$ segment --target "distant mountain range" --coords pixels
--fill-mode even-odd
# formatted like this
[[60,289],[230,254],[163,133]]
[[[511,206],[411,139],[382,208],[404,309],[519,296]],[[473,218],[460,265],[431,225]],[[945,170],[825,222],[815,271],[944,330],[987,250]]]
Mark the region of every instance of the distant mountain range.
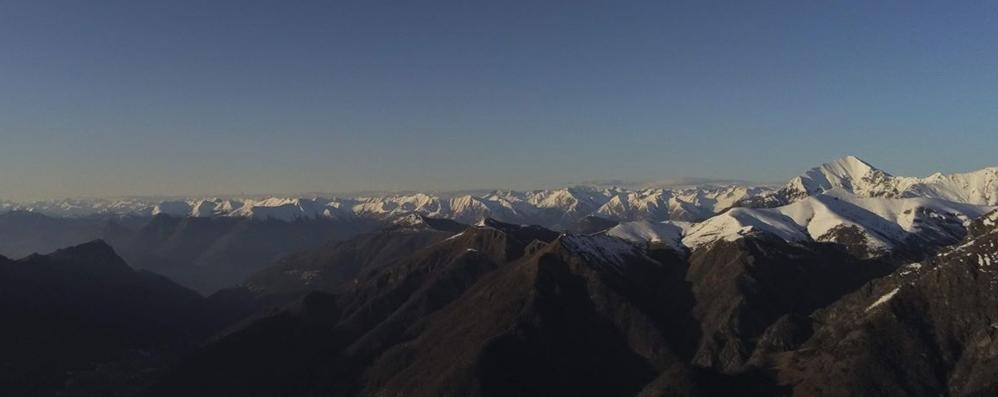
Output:
[[526,191],[495,191],[478,195],[467,194],[451,197],[422,193],[350,198],[308,198],[222,199],[214,198],[159,201],[125,200],[66,200],[26,203],[0,202],[0,210],[31,212],[57,217],[128,216],[153,216],[161,214],[182,217],[230,217],[288,221],[323,218],[344,220],[358,218],[384,219],[415,212],[433,217],[472,222],[488,217],[510,221],[556,224],[568,222],[590,215],[622,220],[648,219],[653,220],[677,219],[684,220],[701,220],[738,202],[770,190],[765,187],[704,185],[693,187],[631,190],[622,188],[584,186],[551,190]]
[[617,187],[584,186],[550,190],[518,191],[495,191],[482,194],[466,194],[453,197],[423,193],[344,198],[273,197],[260,199],[218,198],[154,201],[136,199],[118,200],[64,200],[28,203],[1,202],[0,210],[33,212],[58,217],[84,217],[97,215],[150,216],[161,214],[183,217],[238,217],[262,220],[333,219],[372,218],[382,219],[413,213],[471,223],[487,217],[503,221],[567,227],[585,216],[594,216],[620,221],[646,220],[651,221],[665,220],[698,222],[732,207],[780,207],[820,194],[840,190],[860,198],[925,198],[985,206],[998,206],[998,166],[961,174],[935,174],[924,178],[891,176],[852,155],[811,169],[780,187],[717,184],[669,188],[628,189]]
[[326,241],[348,239],[360,233],[376,229],[382,224],[372,220],[339,221],[321,218],[291,222],[232,217],[176,217],[167,215],[147,216],[129,216],[53,217],[34,212],[14,211],[0,215],[0,256],[21,257],[36,253],[47,253],[63,247],[81,244],[96,239],[102,239],[115,248],[117,252],[135,267],[156,272],[197,291],[207,294],[239,282],[257,270],[287,255],[319,245]]

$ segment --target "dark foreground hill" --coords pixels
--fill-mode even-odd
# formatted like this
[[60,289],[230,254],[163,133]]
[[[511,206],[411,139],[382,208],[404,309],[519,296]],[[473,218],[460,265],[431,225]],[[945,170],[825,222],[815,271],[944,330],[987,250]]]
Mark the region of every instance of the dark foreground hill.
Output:
[[[381,230],[293,255],[254,275],[242,286],[204,299],[159,277],[131,270],[100,243],[2,264],[5,273],[32,263],[30,276],[4,273],[5,315],[25,325],[5,329],[8,341],[40,339],[24,346],[4,370],[4,389],[26,392],[53,391],[60,380],[69,380],[69,394],[96,395],[111,389],[119,395],[172,396],[326,396],[505,396],[514,395],[633,396],[994,395],[998,376],[998,308],[994,267],[998,265],[998,215],[995,211],[970,225],[964,240],[915,264],[905,256],[870,259],[839,243],[789,242],[762,231],[749,231],[736,240],[703,245],[689,252],[634,244],[610,236],[563,234],[535,226],[512,225],[489,219],[473,227],[414,216]],[[26,389],[16,381],[25,373],[46,375],[46,389]],[[53,317],[36,320],[30,313],[55,313],[71,319],[65,326]],[[51,365],[65,362],[73,372],[63,378]],[[39,348],[48,356],[28,353]]]
[[85,395],[97,394],[105,388],[127,392],[133,385],[126,379],[141,371],[154,370],[164,365],[169,356],[186,350],[193,342],[202,338],[225,317],[208,306],[198,294],[155,274],[133,270],[103,241],[95,241],[44,255],[32,255],[15,261],[0,257],[0,345],[0,382],[5,396],[50,396],[67,386]]
[[[867,281],[891,273],[898,265],[889,259],[871,260],[853,257],[847,248],[833,244],[792,244],[762,233],[701,248],[689,254],[637,246],[609,236],[559,234],[542,228],[511,225],[489,220],[381,265],[348,285],[309,293],[288,306],[239,325],[184,359],[146,392],[151,395],[638,395],[781,395],[793,393],[795,386],[782,380],[772,360],[800,347],[812,334],[810,315],[858,289]],[[333,271],[347,262],[333,260],[317,268],[314,262],[302,262],[311,268]],[[295,269],[291,261],[281,264],[283,273]]]
[[[397,262],[342,294],[312,293],[288,309],[251,324],[202,349],[161,380],[153,395],[189,394],[300,395],[331,393],[405,395],[535,394],[599,392],[614,394],[636,393],[660,371],[684,363],[672,347],[688,336],[681,317],[689,297],[668,298],[683,281],[678,257],[668,254],[657,260],[622,241],[606,237],[568,237],[537,228],[492,223],[488,226],[476,227]],[[649,306],[656,298],[681,304]]]

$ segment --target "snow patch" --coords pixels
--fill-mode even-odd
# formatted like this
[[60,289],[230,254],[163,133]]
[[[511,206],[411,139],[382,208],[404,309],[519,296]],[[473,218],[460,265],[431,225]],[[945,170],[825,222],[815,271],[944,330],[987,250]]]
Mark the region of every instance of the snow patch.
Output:
[[811,239],[804,229],[791,218],[775,210],[763,209],[735,208],[697,224],[692,227],[682,241],[685,246],[693,248],[719,241],[734,241],[751,234],[760,233],[768,234],[792,242],[803,242]]
[[872,309],[887,302],[895,296],[899,291],[901,287],[897,287],[892,290],[886,294],[882,296],[877,300],[867,307],[865,311],[868,312]]
[[690,224],[686,222],[673,222],[669,221],[661,222],[651,222],[642,220],[622,223],[606,231],[607,235],[638,243],[654,242],[658,242],[666,244],[675,249],[682,249],[683,246],[681,241],[686,229],[690,228]]
[[603,235],[586,236],[570,235],[562,235],[560,238],[562,244],[567,250],[576,254],[589,261],[610,263],[618,266],[624,263],[625,258],[636,255],[636,247],[624,240],[619,238]]
[[995,226],[998,222],[998,211],[993,211],[983,218],[982,223],[985,226]]
[[907,276],[907,275],[912,273],[916,273],[921,269],[922,265],[921,263],[915,262],[917,263],[912,263],[902,268],[903,270],[898,274],[901,276]]

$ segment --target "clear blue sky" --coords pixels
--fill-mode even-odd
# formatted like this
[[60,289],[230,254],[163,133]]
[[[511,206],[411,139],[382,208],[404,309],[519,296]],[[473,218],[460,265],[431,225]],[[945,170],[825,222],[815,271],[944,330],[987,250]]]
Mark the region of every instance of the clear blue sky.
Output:
[[895,174],[912,175],[968,170],[998,164],[998,1],[514,1],[72,1],[0,1],[0,198],[17,199],[96,195],[385,190],[437,190],[490,187],[529,188],[598,179],[657,179],[684,176],[779,181],[819,162],[853,153]]

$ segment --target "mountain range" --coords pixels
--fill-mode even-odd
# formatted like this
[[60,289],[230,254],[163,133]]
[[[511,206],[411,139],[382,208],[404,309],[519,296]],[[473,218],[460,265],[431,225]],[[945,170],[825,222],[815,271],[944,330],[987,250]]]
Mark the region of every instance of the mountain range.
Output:
[[[910,395],[968,395],[995,390],[993,312],[990,308],[995,281],[991,267],[998,258],[993,239],[998,233],[998,210],[972,222],[964,239],[921,262],[906,263],[894,258],[861,258],[834,242],[790,242],[765,233],[748,234],[681,252],[672,248],[635,245],[614,236],[564,234],[537,227],[506,224],[491,219],[440,240],[443,230],[429,225],[406,229],[394,227],[325,252],[362,252],[361,241],[413,241],[413,235],[423,233],[429,240],[391,251],[379,264],[360,271],[341,255],[284,262],[275,271],[258,274],[247,283],[257,295],[298,295],[231,330],[178,363],[149,389],[150,395],[282,394],[405,395]],[[929,378],[911,385],[911,377]]]
[[386,219],[413,213],[471,223],[487,217],[506,222],[537,224],[555,228],[569,228],[584,217],[592,216],[619,221],[637,220],[699,222],[733,207],[768,208],[780,207],[814,196],[841,191],[863,199],[881,198],[898,199],[921,198],[984,206],[998,206],[998,166],[967,173],[949,174],[937,173],[924,178],[894,176],[873,166],[854,156],[847,156],[808,170],[780,187],[740,185],[704,185],[685,187],[634,189],[588,186],[532,191],[495,191],[478,195],[466,194],[452,197],[425,193],[343,198],[304,197],[251,199],[225,199],[213,198],[164,201],[124,200],[62,200],[28,203],[0,202],[0,210],[32,212],[56,217],[129,216],[136,217],[162,215],[181,217],[229,217],[288,221],[323,218],[340,220],[357,218]]
[[997,168],[924,178],[894,177],[853,156],[808,170],[781,187],[714,186],[667,189],[576,188],[444,198],[423,194],[374,198],[242,201],[221,205],[231,210],[186,212],[217,201],[185,200],[171,216],[167,203],[155,203],[148,212],[51,216],[24,208],[0,216],[0,247],[27,249],[96,236],[106,238],[16,260],[0,257],[0,313],[5,320],[0,389],[13,395],[215,396],[220,395],[473,395],[771,396],[922,395],[980,396],[998,394],[998,271]]
[[729,185],[636,189],[613,187],[579,187],[521,192],[505,191],[445,196],[420,193],[372,197],[338,198],[195,199],[165,201],[121,200],[75,200],[1,205],[13,209],[0,217],[0,253],[14,257],[53,250],[99,238],[109,242],[131,263],[140,268],[156,271],[206,294],[234,284],[283,257],[329,241],[341,241],[380,228],[410,214],[471,224],[488,217],[504,223],[540,225],[554,230],[587,233],[604,232],[633,241],[658,243],[685,249],[754,232],[766,232],[790,241],[826,241],[843,243],[863,256],[918,254],[919,246],[941,247],[962,238],[965,224],[998,205],[998,167],[960,174],[936,174],[923,178],[893,176],[855,157],[848,156],[808,170],[779,187]]
[[342,220],[361,218],[384,219],[415,212],[434,217],[471,222],[487,217],[509,221],[531,221],[551,226],[570,225],[572,221],[590,215],[621,220],[651,219],[701,220],[738,202],[770,190],[765,187],[728,185],[722,186],[705,185],[696,187],[629,190],[624,188],[582,186],[550,190],[525,191],[495,191],[484,194],[449,197],[424,193],[348,198],[299,197],[289,198],[274,197],[262,199],[229,199],[209,198],[166,201],[113,200],[63,200],[27,203],[0,202],[0,210],[32,212],[57,217],[126,216],[229,217],[289,221],[320,218]]

